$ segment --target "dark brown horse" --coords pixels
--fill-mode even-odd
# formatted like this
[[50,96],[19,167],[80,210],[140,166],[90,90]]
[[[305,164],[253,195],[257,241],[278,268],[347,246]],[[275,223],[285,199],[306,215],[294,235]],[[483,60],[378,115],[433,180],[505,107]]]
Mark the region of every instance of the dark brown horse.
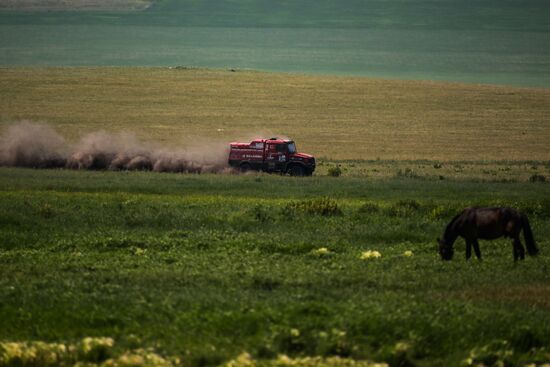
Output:
[[453,245],[458,236],[464,237],[466,244],[466,259],[471,258],[471,251],[472,245],[478,259],[482,259],[478,243],[478,239],[485,239],[489,240],[498,238],[503,236],[513,239],[513,250],[514,262],[525,257],[525,251],[519,237],[520,233],[523,229],[528,255],[535,256],[538,252],[529,223],[527,216],[512,208],[467,208],[462,213],[455,216],[447,226],[442,239],[437,239],[439,246],[439,251],[443,260],[451,260],[454,254]]

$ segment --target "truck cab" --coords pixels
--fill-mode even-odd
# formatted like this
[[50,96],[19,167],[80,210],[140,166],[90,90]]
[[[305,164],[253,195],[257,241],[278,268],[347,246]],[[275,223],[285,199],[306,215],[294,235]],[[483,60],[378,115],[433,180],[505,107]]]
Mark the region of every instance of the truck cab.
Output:
[[228,162],[230,166],[238,168],[242,171],[255,170],[269,172],[276,172],[287,173],[294,176],[308,176],[312,174],[315,169],[315,159],[312,155],[297,152],[295,143],[291,140],[275,138],[269,139],[256,139],[248,143],[231,143],[229,158]]

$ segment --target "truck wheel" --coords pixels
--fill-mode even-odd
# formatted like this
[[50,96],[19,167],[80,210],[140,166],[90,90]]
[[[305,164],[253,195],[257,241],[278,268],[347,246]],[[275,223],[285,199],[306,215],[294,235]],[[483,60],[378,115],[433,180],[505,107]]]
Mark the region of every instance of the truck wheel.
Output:
[[251,165],[247,163],[244,163],[239,166],[239,170],[244,173],[250,170],[251,170]]
[[288,171],[291,176],[303,176],[305,175],[305,171],[303,167],[298,165],[294,165]]

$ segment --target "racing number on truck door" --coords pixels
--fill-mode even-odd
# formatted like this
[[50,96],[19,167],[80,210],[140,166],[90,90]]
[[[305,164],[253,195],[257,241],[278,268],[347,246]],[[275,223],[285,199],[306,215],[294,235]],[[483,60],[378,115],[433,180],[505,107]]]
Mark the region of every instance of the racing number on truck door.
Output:
[[269,169],[275,169],[281,164],[283,164],[286,158],[284,152],[284,146],[280,144],[268,144],[266,161]]

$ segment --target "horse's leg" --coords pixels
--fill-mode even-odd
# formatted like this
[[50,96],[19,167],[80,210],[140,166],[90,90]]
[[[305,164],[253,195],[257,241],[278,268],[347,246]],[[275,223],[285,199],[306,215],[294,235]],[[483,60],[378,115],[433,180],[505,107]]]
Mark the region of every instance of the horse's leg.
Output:
[[514,261],[517,262],[519,256],[519,252],[517,244],[515,240],[512,242],[513,246],[513,251]]
[[466,260],[469,260],[471,256],[471,254],[472,242],[470,240],[466,240]]
[[473,243],[473,247],[475,252],[476,257],[480,260],[481,260],[481,254],[478,241],[477,242],[477,238]]
[[525,256],[525,251],[523,246],[518,236],[514,238],[514,248],[516,249],[517,253],[517,254],[521,260],[524,260]]

